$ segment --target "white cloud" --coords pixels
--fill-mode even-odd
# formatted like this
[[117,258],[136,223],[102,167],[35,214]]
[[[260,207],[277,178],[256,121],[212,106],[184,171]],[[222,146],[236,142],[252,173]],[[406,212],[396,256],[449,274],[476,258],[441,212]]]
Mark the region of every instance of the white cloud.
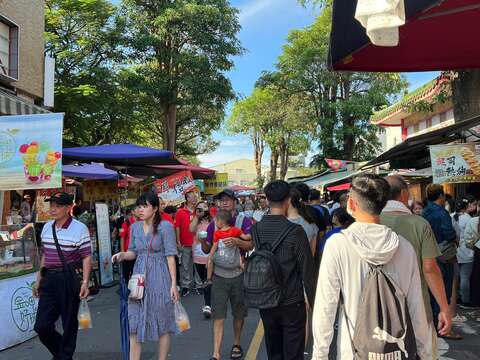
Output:
[[239,8],[240,12],[239,19],[242,24],[249,19],[254,17],[260,14],[271,6],[276,2],[278,3],[278,0],[252,0]]

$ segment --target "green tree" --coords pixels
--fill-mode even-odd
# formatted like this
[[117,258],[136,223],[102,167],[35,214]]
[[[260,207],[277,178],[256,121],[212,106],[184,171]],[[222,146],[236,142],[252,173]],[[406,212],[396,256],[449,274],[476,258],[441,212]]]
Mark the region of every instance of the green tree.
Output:
[[309,136],[311,132],[303,116],[302,103],[296,96],[287,96],[276,88],[272,86],[261,88],[255,88],[249,97],[234,104],[231,115],[226,126],[232,133],[241,133],[250,136],[254,149],[254,157],[257,174],[257,178],[261,179],[261,167],[264,150],[267,145],[271,149],[270,164],[270,172],[269,181],[277,179],[277,169],[280,165],[280,178],[284,179],[287,173],[290,157],[306,151],[309,147]]
[[[233,67],[232,57],[241,53],[242,49],[236,36],[240,29],[237,10],[231,6],[227,0],[179,0],[175,1],[159,0],[123,0],[122,7],[128,26],[126,37],[130,55],[135,63],[133,79],[137,85],[138,93],[145,96],[149,99],[148,113],[151,121],[162,135],[164,148],[175,151],[176,144],[184,141],[183,137],[201,140],[203,136],[194,129],[210,130],[207,134],[219,127],[218,117],[223,111],[228,101],[233,99],[234,95],[230,82],[225,76],[225,72]],[[210,126],[205,126],[206,116],[201,121],[197,115],[203,112],[214,114]],[[184,126],[190,130],[190,134],[182,134]],[[194,137],[191,131],[196,132]]]
[[56,62],[55,77],[55,111],[65,112],[65,128],[64,137],[68,140],[84,145],[97,144],[136,139],[134,129],[136,124],[133,120],[131,104],[129,106],[128,90],[122,86],[124,79],[124,72],[116,70],[115,65],[122,60],[121,43],[124,26],[122,18],[117,14],[113,5],[108,0],[47,0],[45,23],[46,51],[54,57]]
[[386,73],[331,72],[327,67],[330,29],[331,25],[331,8],[326,6],[314,24],[304,29],[291,31],[277,66],[278,72],[265,77],[268,83],[273,81],[286,91],[302,97],[305,102],[304,113],[316,123],[316,136],[319,142],[319,152],[314,159],[314,164],[321,166],[325,157],[359,161],[368,159],[374,156],[379,146],[377,127],[370,124],[369,119],[373,111],[389,104],[393,97],[406,87],[406,82],[400,74]]

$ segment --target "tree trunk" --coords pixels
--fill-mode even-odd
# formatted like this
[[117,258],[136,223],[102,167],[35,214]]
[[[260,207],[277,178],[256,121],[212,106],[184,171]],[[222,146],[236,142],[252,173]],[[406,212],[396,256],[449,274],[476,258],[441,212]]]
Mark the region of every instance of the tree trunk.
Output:
[[176,115],[177,109],[175,104],[168,104],[163,107],[164,116],[163,117],[163,142],[164,150],[168,150],[175,153],[176,147]]
[[271,150],[270,165],[270,176],[269,180],[270,182],[276,180],[277,178],[277,170],[278,164],[279,154],[277,149],[273,149]]
[[288,140],[284,138],[280,143],[279,149],[280,157],[280,179],[284,181],[288,170],[289,148],[288,143],[287,145]]
[[452,87],[452,91],[454,107],[454,114],[456,122],[466,120],[472,117],[480,115],[480,70],[469,70],[467,71],[460,71],[457,78],[453,82]]
[[256,172],[257,186],[262,187],[263,183],[262,178],[262,167],[261,169],[264,150],[265,145],[261,135],[259,131],[255,131],[252,136],[252,140],[254,147],[254,159]]

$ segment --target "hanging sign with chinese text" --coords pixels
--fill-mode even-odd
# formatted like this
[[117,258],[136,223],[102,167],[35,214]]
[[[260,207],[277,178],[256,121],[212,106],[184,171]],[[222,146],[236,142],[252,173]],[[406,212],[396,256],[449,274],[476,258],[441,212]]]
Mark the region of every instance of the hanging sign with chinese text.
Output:
[[181,204],[185,199],[185,194],[190,191],[195,191],[196,187],[192,176],[191,171],[181,171],[179,172],[164,178],[155,181],[155,186],[157,190],[158,196],[161,197],[166,204],[175,206]]
[[430,151],[433,179],[433,183],[465,183],[480,182],[480,145],[469,143],[464,144],[440,145],[430,146]]

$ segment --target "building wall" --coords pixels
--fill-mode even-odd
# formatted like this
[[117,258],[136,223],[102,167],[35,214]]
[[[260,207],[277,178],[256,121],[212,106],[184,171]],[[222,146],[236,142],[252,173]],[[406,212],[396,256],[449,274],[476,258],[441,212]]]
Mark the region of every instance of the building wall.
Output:
[[[211,167],[213,169],[221,173],[225,172],[229,174],[228,180],[229,186],[234,185],[243,185],[247,186],[252,185],[256,185],[256,181],[257,177],[254,160],[246,159],[243,159],[221,164]],[[286,178],[298,176],[298,172],[294,169],[288,169],[287,173]],[[262,175],[266,178],[268,178],[269,171],[269,167],[262,167]],[[278,169],[277,174],[278,176]]]
[[256,181],[256,175],[255,164],[253,160],[246,159],[243,159],[221,164],[220,164],[211,168],[219,172],[224,172],[229,174],[229,185],[251,185]]
[[402,142],[402,132],[401,127],[384,127],[383,131],[379,134],[379,139],[381,143],[381,148],[379,149],[379,153],[385,152],[394,146]]
[[33,102],[36,98],[43,98],[44,66],[44,0],[0,0],[0,14],[11,20],[19,26],[19,81],[11,83],[17,90],[17,95],[25,99]]

